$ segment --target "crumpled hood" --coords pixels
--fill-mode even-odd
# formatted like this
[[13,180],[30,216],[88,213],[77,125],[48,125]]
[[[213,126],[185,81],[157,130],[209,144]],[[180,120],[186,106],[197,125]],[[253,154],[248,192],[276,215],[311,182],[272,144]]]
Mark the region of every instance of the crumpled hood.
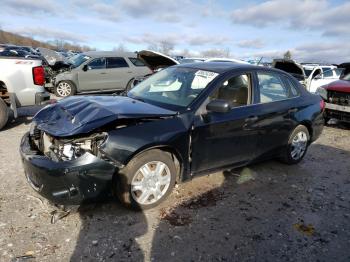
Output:
[[322,87],[326,89],[326,90],[333,91],[343,92],[350,93],[350,81],[342,80],[338,80],[331,83]]
[[74,96],[62,100],[55,104],[47,106],[37,113],[33,120],[36,124],[38,129],[57,137],[66,137],[90,132],[102,126],[118,119],[136,119],[157,117],[175,115],[176,112],[168,110],[130,98],[122,96]]

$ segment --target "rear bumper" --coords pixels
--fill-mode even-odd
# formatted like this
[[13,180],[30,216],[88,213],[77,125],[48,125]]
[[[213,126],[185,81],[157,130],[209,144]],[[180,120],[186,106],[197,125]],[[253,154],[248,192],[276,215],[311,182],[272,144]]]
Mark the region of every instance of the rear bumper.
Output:
[[35,96],[35,104],[37,105],[41,105],[49,103],[50,99],[50,94],[47,92],[39,92],[41,93],[36,93]]
[[64,205],[73,205],[80,204],[91,199],[95,199],[104,196],[110,192],[111,181],[116,169],[114,166],[100,159],[89,153],[86,153],[78,159],[70,161],[55,162],[43,155],[39,155],[39,153],[31,144],[28,132],[22,139],[20,147],[20,152],[26,177],[29,184],[34,190],[52,202]]

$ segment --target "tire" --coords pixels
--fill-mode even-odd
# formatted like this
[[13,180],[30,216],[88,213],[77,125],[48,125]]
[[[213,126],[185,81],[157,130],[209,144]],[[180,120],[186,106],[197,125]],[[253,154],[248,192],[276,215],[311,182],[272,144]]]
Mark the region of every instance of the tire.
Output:
[[9,117],[9,109],[5,102],[0,98],[0,130],[5,126],[8,121]]
[[134,78],[130,80],[127,85],[125,89],[125,94],[126,94],[134,87],[133,84],[133,83],[135,79]]
[[60,81],[54,88],[54,92],[57,97],[65,97],[72,96],[76,94],[76,87],[73,82],[64,80],[65,81]]
[[293,131],[290,136],[288,141],[288,145],[284,148],[280,158],[281,161],[285,163],[290,165],[299,163],[302,160],[306,153],[309,145],[310,139],[310,135],[308,129],[303,125],[298,125]]
[[[176,177],[176,168],[173,159],[169,153],[159,150],[150,150],[138,155],[129,162],[126,167],[119,171],[113,180],[113,187],[114,191],[121,202],[126,207],[138,210],[143,210],[155,207],[161,203],[171,192],[175,185]],[[157,168],[163,167],[162,171],[159,177],[156,172]],[[161,182],[158,178],[161,176],[165,180]],[[147,179],[143,174],[145,174],[148,173]]]

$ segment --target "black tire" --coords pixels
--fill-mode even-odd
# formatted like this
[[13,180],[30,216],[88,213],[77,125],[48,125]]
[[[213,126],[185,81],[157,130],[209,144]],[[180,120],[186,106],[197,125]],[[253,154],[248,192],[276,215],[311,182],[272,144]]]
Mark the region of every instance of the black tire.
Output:
[[[152,208],[160,204],[171,192],[175,185],[176,179],[176,173],[177,173],[174,161],[169,153],[159,150],[150,150],[138,155],[134,158],[121,170],[115,176],[113,180],[113,190],[122,204],[127,207],[138,210],[143,210],[147,209]],[[159,161],[165,164],[170,172],[170,181],[169,186],[161,197],[153,203],[145,205],[138,202],[134,199],[134,193],[132,193],[132,184],[133,178],[139,174],[138,170],[146,164],[154,161]]]
[[[310,135],[308,129],[303,125],[298,125],[289,136],[288,144],[283,150],[281,154],[280,159],[283,163],[288,164],[290,165],[299,163],[302,160],[306,153],[310,142]],[[292,143],[294,138],[301,132],[306,135],[307,139],[305,150],[303,151],[299,157],[295,158],[293,158],[292,154],[294,147]]]
[[[54,94],[58,97],[65,97],[72,96],[76,94],[76,87],[74,83],[71,81],[66,80],[58,82],[54,88]],[[60,89],[61,87],[62,89],[61,85],[64,85],[70,88],[70,93],[66,95],[64,95]]]
[[0,98],[0,130],[5,126],[8,121],[9,117],[9,109],[5,102]]
[[127,94],[133,87],[133,83],[135,79],[134,78],[130,80],[127,85],[125,89],[125,94]]

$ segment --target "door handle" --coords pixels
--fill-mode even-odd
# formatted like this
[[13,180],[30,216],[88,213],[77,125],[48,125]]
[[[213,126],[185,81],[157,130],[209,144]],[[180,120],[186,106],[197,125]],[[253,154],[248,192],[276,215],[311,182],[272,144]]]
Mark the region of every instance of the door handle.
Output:
[[288,113],[294,113],[298,111],[298,108],[292,108],[288,110]]
[[132,71],[127,71],[127,73],[132,73]]
[[102,72],[99,74],[108,74],[106,72]]
[[245,122],[254,122],[258,120],[258,116],[251,116],[247,118],[246,117]]

